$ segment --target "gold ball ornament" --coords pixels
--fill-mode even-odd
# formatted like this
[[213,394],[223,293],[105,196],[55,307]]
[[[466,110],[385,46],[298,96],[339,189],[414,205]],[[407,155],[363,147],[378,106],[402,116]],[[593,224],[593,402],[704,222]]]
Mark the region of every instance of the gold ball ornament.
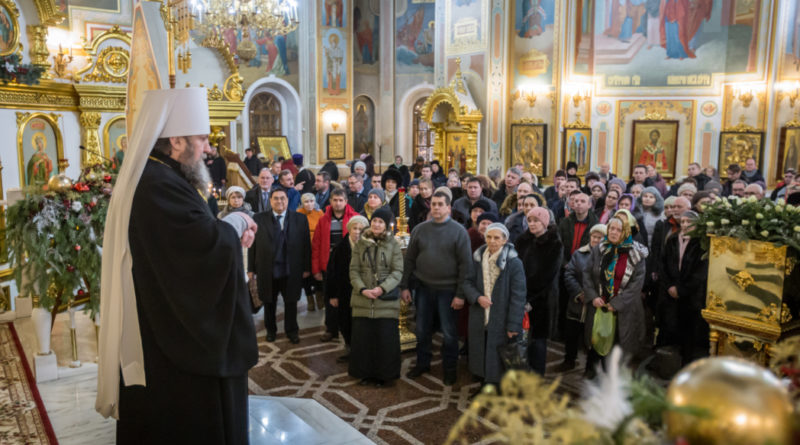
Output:
[[65,173],[61,173],[50,178],[47,185],[48,186],[48,190],[56,192],[65,192],[71,189],[73,185],[72,181]]
[[88,172],[85,176],[85,180],[88,182],[96,182],[100,180],[101,178],[94,170]]
[[690,444],[758,445],[765,444],[790,444],[792,440],[793,407],[787,391],[776,376],[768,370],[745,360],[729,357],[714,357],[699,360],[682,369],[671,381],[667,391],[667,401],[676,406],[700,408],[708,410],[708,416],[702,417],[671,411],[665,412],[664,421],[669,439],[685,438]]

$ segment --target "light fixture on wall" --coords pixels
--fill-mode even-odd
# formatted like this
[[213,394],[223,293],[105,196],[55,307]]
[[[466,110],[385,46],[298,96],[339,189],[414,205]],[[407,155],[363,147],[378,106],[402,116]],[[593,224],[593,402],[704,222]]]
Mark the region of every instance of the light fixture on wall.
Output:
[[540,84],[524,84],[519,87],[512,96],[513,100],[525,100],[531,108],[535,107],[536,100],[541,95],[546,95],[549,91],[549,86]]
[[581,102],[590,100],[592,96],[592,84],[588,83],[567,83],[564,87],[564,92],[572,98],[573,104],[575,108],[579,107]]
[[797,99],[800,98],[800,81],[796,81],[792,82],[785,82],[778,85],[778,101],[782,100],[783,97],[787,97],[789,100],[790,108],[794,108],[796,104]]
[[331,127],[333,131],[337,131],[340,126],[345,126],[347,118],[347,113],[342,109],[329,109],[323,113],[323,122]]
[[744,83],[739,83],[731,85],[733,97],[741,102],[744,108],[748,108],[757,94],[764,89],[764,84]]

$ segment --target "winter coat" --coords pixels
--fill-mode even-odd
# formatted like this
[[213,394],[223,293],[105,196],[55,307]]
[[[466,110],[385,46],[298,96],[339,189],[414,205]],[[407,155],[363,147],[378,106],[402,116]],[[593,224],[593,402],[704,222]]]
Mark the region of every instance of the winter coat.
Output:
[[313,240],[314,236],[315,230],[321,218],[325,214],[320,210],[313,210],[309,212],[305,208],[301,206],[296,212],[306,216],[308,220],[310,236],[310,239]]
[[532,307],[531,332],[533,338],[547,338],[555,331],[558,317],[558,279],[562,262],[563,248],[556,226],[551,224],[541,236],[537,237],[529,231],[522,234],[515,243],[515,247],[524,266],[526,279],[527,301]]
[[510,215],[506,220],[505,224],[509,231],[509,237],[508,242],[513,244],[518,238],[521,235],[526,231],[525,224],[524,226],[525,215],[521,212],[515,212]]
[[678,266],[679,258],[679,242],[680,236],[676,235],[669,238],[666,242],[663,254],[663,285],[665,290],[675,285],[679,296],[679,304],[695,311],[699,311],[705,308],[706,290],[708,275],[708,260],[701,259],[704,253],[698,238],[691,238],[687,245],[680,270]]
[[[575,225],[578,221],[575,213],[571,212],[569,216],[563,219],[559,224],[559,234],[563,244],[563,260],[565,263],[569,261],[571,257],[571,252],[575,230]],[[586,226],[579,243],[578,242],[578,247],[588,244],[590,237],[590,230],[598,221],[597,216],[590,210],[584,220]]]
[[340,242],[335,246],[330,254],[330,258],[328,262],[328,273],[326,274],[325,289],[326,299],[336,298],[340,300],[340,307],[348,307],[353,289],[349,279],[343,277],[349,277],[349,271],[351,260],[352,250],[350,242],[349,234],[346,234]]
[[[464,294],[469,303],[469,337],[478,341],[469,341],[469,369],[472,374],[483,377],[487,382],[499,382],[504,370],[497,349],[506,344],[508,339],[507,332],[522,333],[522,323],[527,292],[522,262],[512,244],[506,244],[502,248],[496,263],[501,271],[492,288],[489,322],[485,326],[485,310],[476,302],[480,296],[485,295],[482,263],[487,246],[482,246],[473,253],[474,265],[464,288]],[[486,333],[486,341],[481,341]]]
[[[394,300],[370,299],[362,295],[361,291],[379,286],[383,289],[384,295],[398,287],[403,275],[403,256],[400,246],[394,238],[386,232],[380,237],[376,237],[370,229],[366,229],[362,234],[352,253],[349,275],[352,286],[351,303],[353,317],[380,318],[398,318],[400,305],[399,298]],[[371,261],[375,258],[377,249],[376,272],[372,266]]]
[[409,221],[409,231],[415,227],[419,224],[426,221],[430,210],[430,203],[429,199],[426,203],[425,197],[424,199],[421,194],[415,197],[411,209]]
[[568,264],[566,265],[563,278],[568,300],[566,310],[566,317],[573,320],[579,320],[585,304],[587,303],[584,298],[583,281],[584,272],[587,268],[590,257],[591,249],[590,245],[586,244],[574,252]]
[[[318,221],[312,241],[312,257],[311,270],[312,274],[326,271],[331,250],[330,239],[331,223],[333,216],[333,210],[329,205],[324,214]],[[342,220],[342,231],[343,237],[347,232],[347,224],[351,217],[358,214],[347,204]]]
[[[627,354],[638,355],[642,346],[642,341],[645,337],[645,315],[641,292],[644,283],[646,271],[645,261],[646,255],[646,248],[635,241],[633,247],[629,250],[626,271],[616,296],[612,297],[608,302],[615,310],[617,323],[616,330],[618,343]],[[586,271],[583,278],[583,286],[587,310],[585,326],[585,338],[587,347],[591,347],[591,337],[594,317],[596,309],[592,303],[594,299],[600,297],[604,274],[601,264],[605,253],[604,244],[592,248]]]

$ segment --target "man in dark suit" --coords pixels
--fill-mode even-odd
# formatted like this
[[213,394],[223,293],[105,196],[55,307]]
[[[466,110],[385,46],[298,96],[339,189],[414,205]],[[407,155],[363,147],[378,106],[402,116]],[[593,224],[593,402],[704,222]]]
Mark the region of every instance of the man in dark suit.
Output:
[[311,266],[311,249],[308,222],[305,216],[288,209],[288,194],[281,188],[275,188],[270,195],[271,211],[255,214],[254,220],[258,226],[258,233],[254,242],[248,253],[248,280],[257,279],[258,296],[264,304],[264,316],[267,333],[266,338],[269,343],[276,339],[277,327],[276,320],[277,298],[279,294],[283,296],[285,307],[284,327],[287,336],[293,344],[299,343],[297,316],[297,305],[303,286],[303,278],[310,276]]
[[267,168],[262,168],[258,175],[258,184],[246,193],[244,200],[250,205],[253,212],[256,213],[264,212],[270,210],[270,194],[274,179],[269,169]]
[[349,176],[348,181],[349,192],[348,193],[348,204],[357,212],[361,212],[363,209],[368,197],[367,191],[364,186],[364,177],[358,174],[354,173]]

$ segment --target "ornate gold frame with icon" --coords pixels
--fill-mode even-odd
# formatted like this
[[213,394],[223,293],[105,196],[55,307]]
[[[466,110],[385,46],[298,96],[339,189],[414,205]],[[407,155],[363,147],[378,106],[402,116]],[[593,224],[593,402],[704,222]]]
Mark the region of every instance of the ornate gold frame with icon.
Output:
[[764,365],[768,364],[771,349],[779,340],[800,330],[800,320],[793,319],[788,306],[783,300],[785,280],[795,267],[795,259],[787,254],[787,245],[776,247],[774,243],[750,240],[744,241],[730,237],[710,236],[709,264],[706,308],[702,310],[702,315],[709,324],[712,355],[732,355],[742,357]]
[[103,144],[104,156],[109,159],[116,154],[113,148],[124,148],[123,145],[127,146],[127,141],[123,142],[121,138],[128,138],[125,130],[120,135],[118,131],[114,132],[112,128],[115,124],[121,121],[123,122],[123,129],[125,124],[125,115],[117,115],[108,120],[103,129]]
[[[428,98],[422,106],[421,115],[423,120],[433,128],[436,134],[434,141],[434,158],[439,160],[445,172],[464,159],[466,166],[464,170],[468,173],[477,173],[478,149],[477,137],[479,125],[483,117],[462,78],[460,57],[456,61],[457,70],[454,77],[449,86],[437,88]],[[451,149],[455,154],[455,147],[451,144],[458,144],[459,158],[447,156]],[[457,142],[455,137],[448,137],[449,133],[455,133],[460,135]],[[464,157],[460,152],[463,147]],[[447,146],[449,140],[451,147]]]
[[778,166],[776,173],[776,181],[782,181],[784,172],[786,168],[794,168],[796,171],[800,165],[800,121],[794,119],[781,128],[779,141]]
[[764,132],[743,123],[740,123],[734,127],[723,130],[720,134],[718,164],[720,172],[725,172],[727,167],[732,164],[738,164],[744,168],[746,159],[754,157],[757,165],[761,167],[764,145],[763,147]]
[[548,173],[547,168],[548,151],[547,146],[548,141],[547,134],[547,124],[540,120],[530,119],[515,120],[511,124],[507,158],[510,166],[520,163],[524,165],[524,170],[532,173],[540,177],[546,177]]
[[[21,53],[22,49],[22,45],[20,41],[19,11],[13,0],[0,0],[0,29],[4,28],[8,32],[4,33],[0,33],[0,56],[6,56]],[[1,36],[5,34],[9,37],[3,39]]]
[[346,158],[346,133],[329,133],[327,136],[326,147],[327,145],[327,160],[341,160]]
[[[64,159],[62,135],[58,124],[59,114],[38,112],[34,113],[24,112],[16,112],[17,124],[17,141],[20,187],[28,185],[26,173],[29,162],[27,154],[32,154],[36,151],[35,146],[44,142],[42,150],[49,159],[51,171],[48,176],[60,173],[59,160]],[[29,124],[40,121],[45,125],[49,127],[53,135],[52,140],[49,136],[47,127],[33,128],[27,131]],[[46,146],[55,143],[55,150]],[[57,159],[52,159],[54,153]]]
[[634,120],[632,126],[630,170],[632,172],[635,165],[642,164],[646,165],[652,164],[661,175],[668,180],[676,176],[676,168],[678,145],[678,137],[680,122],[676,120],[657,120],[641,119]]
[[257,138],[260,151],[265,155],[270,163],[277,161],[279,156],[287,160],[291,159],[292,154],[291,153],[286,136],[262,136]]
[[578,121],[565,125],[564,129],[562,145],[562,158],[565,164],[571,161],[578,164],[577,175],[582,176],[586,174],[590,170],[592,151],[592,131],[591,127],[582,121]]

